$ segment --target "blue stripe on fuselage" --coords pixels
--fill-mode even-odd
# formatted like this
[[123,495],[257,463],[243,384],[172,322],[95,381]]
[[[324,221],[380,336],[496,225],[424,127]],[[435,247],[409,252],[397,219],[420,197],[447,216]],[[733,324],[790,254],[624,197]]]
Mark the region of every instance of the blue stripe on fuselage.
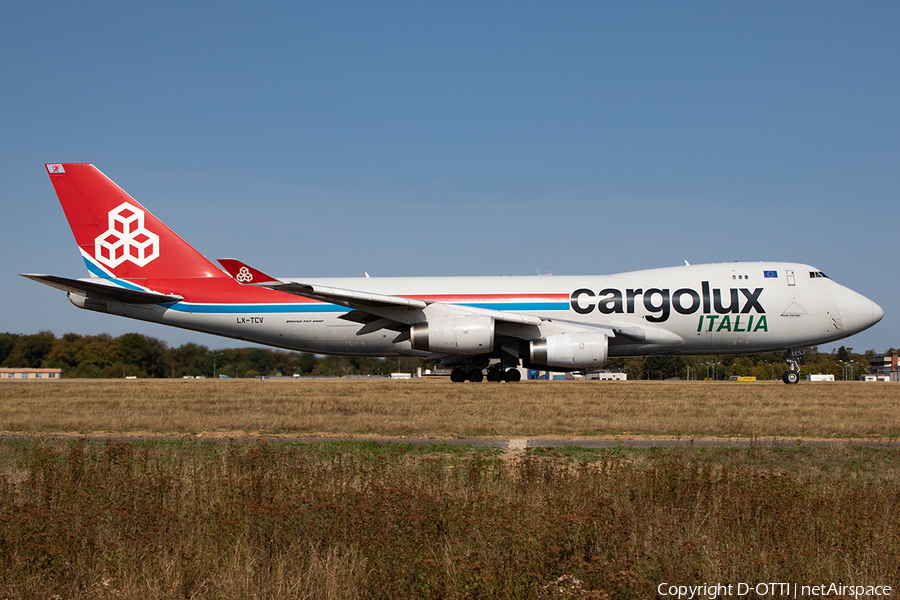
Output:
[[491,303],[460,303],[460,305],[499,311],[563,311],[567,310],[571,307],[568,302],[512,302],[508,303],[500,302],[493,302]]
[[352,310],[339,305],[323,304],[193,304],[180,302],[172,304],[161,304],[165,308],[186,313],[217,314],[227,314],[292,313],[323,313],[346,312]]

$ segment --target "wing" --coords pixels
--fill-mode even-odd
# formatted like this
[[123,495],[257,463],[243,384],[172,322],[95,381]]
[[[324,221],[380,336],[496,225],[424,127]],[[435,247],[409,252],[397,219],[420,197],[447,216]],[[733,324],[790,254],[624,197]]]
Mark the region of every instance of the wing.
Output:
[[[320,301],[344,306],[385,319],[408,325],[424,322],[430,318],[476,315],[490,316],[499,322],[520,325],[539,325],[544,321],[536,316],[446,303],[428,302],[420,299],[358,291],[277,279],[266,274],[235,259],[217,259],[223,268],[240,283],[258,286],[293,294]],[[346,320],[359,320],[354,317]]]
[[22,276],[66,292],[85,293],[111,300],[129,304],[152,304],[178,302],[184,298],[176,295],[169,295],[138,289],[129,289],[117,286],[108,280],[99,278],[81,279],[73,279],[50,275],[32,274],[20,274]]
[[642,342],[648,337],[646,328],[628,323],[589,323],[426,300],[331,287],[275,278],[234,259],[218,259],[223,268],[242,284],[259,286],[354,309],[338,318],[362,325],[356,336],[388,328],[400,333],[392,341],[396,343],[408,341],[413,351],[428,352],[427,357],[449,366],[466,363],[487,365],[488,356],[499,357],[502,364],[516,364],[523,357],[527,366],[553,367],[568,370],[601,367],[606,363],[609,340],[619,336],[634,342]]

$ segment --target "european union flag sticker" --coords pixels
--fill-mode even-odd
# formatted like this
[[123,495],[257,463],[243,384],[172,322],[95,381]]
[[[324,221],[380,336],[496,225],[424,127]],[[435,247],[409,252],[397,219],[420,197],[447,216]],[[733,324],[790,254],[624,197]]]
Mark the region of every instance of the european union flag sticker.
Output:
[[777,271],[771,270],[766,270],[768,271],[764,271],[764,278],[777,278]]

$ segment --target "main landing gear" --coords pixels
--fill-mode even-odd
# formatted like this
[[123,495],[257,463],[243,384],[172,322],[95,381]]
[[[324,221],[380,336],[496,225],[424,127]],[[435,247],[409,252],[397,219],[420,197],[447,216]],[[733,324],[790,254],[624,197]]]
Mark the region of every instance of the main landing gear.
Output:
[[[521,374],[519,370],[515,368],[504,369],[498,365],[488,368],[486,377],[489,382],[517,382],[521,380]],[[484,380],[485,376],[481,369],[476,369],[466,370],[460,367],[452,369],[450,377],[452,382],[459,383],[467,381],[478,383]]]

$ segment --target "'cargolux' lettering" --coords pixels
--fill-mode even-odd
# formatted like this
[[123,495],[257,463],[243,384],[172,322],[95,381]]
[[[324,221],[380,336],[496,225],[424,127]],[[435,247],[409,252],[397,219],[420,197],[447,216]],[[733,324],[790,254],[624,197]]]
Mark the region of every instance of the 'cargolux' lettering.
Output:
[[577,290],[571,294],[570,301],[571,306],[574,311],[580,314],[587,314],[594,310],[595,304],[590,303],[582,307],[579,301],[579,296],[586,295],[592,298],[594,293],[590,290],[582,288],[582,289]]
[[744,314],[749,313],[751,309],[755,308],[758,313],[764,313],[764,310],[758,301],[759,296],[763,290],[762,288],[758,288],[752,292],[743,288],[739,291],[746,297],[747,301],[741,311]]
[[738,304],[738,289],[730,288],[730,303],[727,308],[723,306],[721,296],[721,290],[717,289],[713,290],[713,303],[715,308],[715,312],[720,314],[733,313],[737,313],[739,309]]
[[[664,322],[669,318],[670,310],[670,303],[669,290],[652,288],[647,290],[644,295],[644,307],[651,313],[659,312],[659,316],[653,315],[649,315],[645,318],[651,322]],[[658,294],[661,298],[659,305],[653,304],[653,298]]]
[[621,313],[623,310],[623,297],[621,291],[609,288],[600,291],[597,308],[601,313],[606,314]]
[[[700,292],[690,288],[679,288],[673,293],[667,288],[627,288],[624,293],[616,288],[605,288],[597,295],[589,288],[581,288],[570,294],[570,304],[573,310],[582,315],[596,311],[602,314],[634,314],[638,296],[645,311],[649,313],[645,318],[654,323],[668,321],[672,310],[683,315],[690,315],[701,311],[702,316],[698,324],[698,332],[702,331],[704,316],[710,319],[707,323],[708,331],[713,331],[714,326],[718,327],[717,331],[750,331],[767,330],[764,318],[765,312],[760,300],[764,288],[757,288],[752,291],[746,288],[730,288],[726,290],[711,287],[709,281],[702,281]],[[749,315],[744,319],[723,318],[717,323],[718,317],[709,317],[713,315]],[[764,316],[756,322],[755,328],[752,311]]]
[[[672,304],[674,309],[681,314],[692,314],[697,311],[700,305],[700,296],[696,291],[689,289],[683,288],[676,291],[672,296]],[[690,296],[691,300],[690,306],[686,307],[683,304],[682,298],[686,295]]]
[[640,289],[626,289],[626,295],[627,313],[634,313],[634,309],[635,299],[637,295],[641,295],[644,290]]

